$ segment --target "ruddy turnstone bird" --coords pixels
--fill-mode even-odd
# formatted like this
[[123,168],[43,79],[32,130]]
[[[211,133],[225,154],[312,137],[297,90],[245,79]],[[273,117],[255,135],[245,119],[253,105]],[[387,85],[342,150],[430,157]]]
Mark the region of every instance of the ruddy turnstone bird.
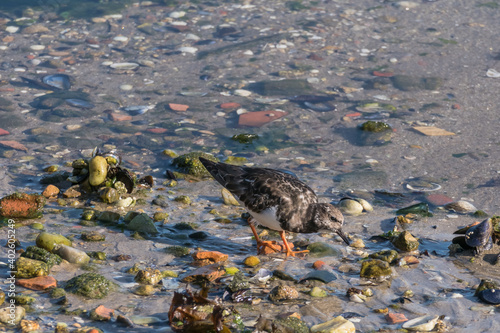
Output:
[[328,203],[319,203],[317,196],[313,190],[303,182],[292,175],[281,171],[265,168],[256,168],[237,166],[221,163],[216,163],[200,157],[200,161],[215,179],[235,196],[238,201],[245,207],[252,217],[253,221],[249,220],[249,224],[256,239],[259,255],[264,246],[271,246],[267,242],[261,241],[253,224],[254,222],[280,232],[286,251],[286,256],[293,256],[297,253],[304,253],[309,251],[292,251],[285,237],[285,231],[300,233],[311,233],[327,231],[336,232],[349,246],[350,240],[342,230],[344,219],[340,210]]

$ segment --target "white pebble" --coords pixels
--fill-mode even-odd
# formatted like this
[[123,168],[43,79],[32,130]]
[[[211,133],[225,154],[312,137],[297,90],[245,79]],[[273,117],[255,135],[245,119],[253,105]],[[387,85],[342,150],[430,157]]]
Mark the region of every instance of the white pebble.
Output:
[[216,113],[216,116],[222,117],[226,115],[227,114],[221,111],[220,111]]
[[119,88],[124,91],[129,91],[133,89],[133,86],[129,84],[123,84],[122,86],[121,84]]
[[13,70],[16,72],[24,72],[27,70],[24,68],[18,67]]
[[393,63],[397,63],[398,61],[398,59],[396,58],[391,58],[390,57],[389,62]]
[[9,48],[7,46],[3,45],[1,47],[0,45],[0,50],[6,50]]
[[188,40],[193,40],[197,41],[201,39],[200,37],[194,34],[190,33],[189,33],[184,37]]
[[247,50],[242,53],[245,55],[251,56],[255,54],[250,50]]
[[187,53],[194,54],[199,50],[197,48],[193,47],[182,47],[177,50],[183,53]]
[[5,32],[6,31],[10,33],[16,33],[20,28],[16,26],[9,26],[5,28]]
[[112,39],[115,41],[122,42],[126,42],[130,39],[128,37],[124,36],[117,36]]
[[71,130],[76,130],[82,127],[80,126],[82,125],[76,124],[72,124],[74,125],[67,125],[65,126],[66,130],[73,131]]
[[405,9],[406,10],[413,9],[419,6],[419,3],[411,1],[400,1],[395,5],[399,8]]
[[30,48],[31,49],[35,51],[40,51],[45,49],[45,46],[43,45],[31,45]]
[[171,12],[168,16],[172,18],[180,18],[185,16],[186,12],[182,11],[173,11],[175,12]]
[[239,96],[247,97],[251,95],[252,93],[251,91],[243,89],[237,89],[234,91],[234,95]]
[[110,67],[114,69],[125,70],[132,70],[140,66],[136,63],[113,63],[109,65],[111,66]]

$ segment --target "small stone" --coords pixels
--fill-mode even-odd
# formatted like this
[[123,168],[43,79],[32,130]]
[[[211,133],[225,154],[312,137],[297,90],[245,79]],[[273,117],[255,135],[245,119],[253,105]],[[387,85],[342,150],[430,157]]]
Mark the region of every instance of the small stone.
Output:
[[7,307],[0,309],[0,322],[6,325],[10,326],[19,324],[24,317],[26,312],[25,308],[21,306],[16,306],[12,303],[11,302],[12,307]]
[[341,316],[338,316],[326,322],[312,326],[310,330],[313,333],[355,333],[355,328],[354,324],[350,321]]
[[149,268],[147,268],[143,270],[139,270],[135,277],[134,278],[135,281],[142,284],[155,285],[159,282],[160,282],[163,277],[161,272],[157,269]]
[[358,238],[354,239],[356,240],[353,240],[349,246],[355,248],[364,248],[365,246],[365,244],[362,239]]
[[408,252],[415,251],[417,250],[419,246],[419,242],[418,241],[415,237],[411,235],[411,233],[405,230],[398,237],[392,241],[392,244],[398,249],[402,251]]
[[22,31],[22,33],[27,34],[32,34],[49,32],[50,31],[48,28],[41,24],[34,24],[24,28]]
[[114,289],[114,284],[103,276],[99,274],[95,273],[84,273],[69,280],[66,285],[65,290],[75,294],[79,295],[93,299],[101,299],[107,296],[110,291]]
[[44,290],[57,287],[57,282],[55,278],[51,276],[39,276],[41,277],[37,277],[28,279],[17,279],[16,281],[16,285],[18,285],[28,289],[35,290]]
[[133,85],[128,84],[124,84],[119,86],[120,90],[127,91],[129,91],[133,89]]
[[228,259],[228,255],[217,251],[199,251],[195,253],[192,256],[194,260],[204,260],[210,263],[224,262]]
[[226,188],[222,188],[221,193],[224,203],[224,204],[232,206],[237,206],[241,205],[239,203],[232,194],[232,193],[227,190]]
[[318,287],[313,287],[311,291],[309,292],[310,296],[315,297],[324,297],[328,296],[327,292],[324,290]]
[[129,121],[133,119],[132,116],[128,115],[121,114],[119,113],[110,113],[109,116],[110,120],[115,121],[113,122]]
[[43,45],[31,45],[30,48],[31,50],[36,51],[40,51],[45,49],[45,46]]
[[36,245],[39,247],[51,252],[57,244],[63,244],[69,246],[73,245],[71,241],[65,237],[59,234],[55,234],[44,232],[42,232],[37,236],[36,241]]
[[102,201],[109,204],[113,203],[119,200],[120,199],[120,195],[116,189],[109,187],[104,187],[99,191],[99,195]]
[[274,110],[276,111],[260,111],[250,112],[244,113],[239,116],[238,123],[239,126],[260,127],[268,123],[278,119],[287,115],[288,113],[284,111],[280,111]]
[[210,282],[214,281],[225,274],[223,267],[218,264],[214,264],[210,265],[204,266],[190,272],[185,276],[182,279],[183,282],[196,283],[203,283]]
[[227,275],[234,275],[240,271],[237,267],[226,267],[225,270]]
[[188,110],[189,106],[187,105],[171,103],[168,104],[168,105],[171,110],[176,111],[184,112]]
[[22,333],[35,332],[40,332],[40,326],[38,322],[33,320],[26,320],[22,319],[20,323],[21,331]]
[[82,240],[87,241],[96,242],[105,241],[105,235],[102,234],[96,231],[92,231],[88,232],[83,232],[81,235]]
[[53,185],[48,185],[42,193],[42,195],[46,198],[52,198],[56,197],[59,193],[60,192],[59,188]]
[[222,103],[220,106],[221,109],[236,109],[242,106],[241,105],[241,104],[234,102],[229,102],[227,103]]
[[112,309],[107,308],[103,305],[100,305],[95,309],[90,312],[89,316],[91,320],[96,321],[109,321],[114,314],[114,310]]
[[191,199],[188,197],[190,196],[182,195],[180,196],[179,196],[175,198],[174,197],[174,201],[179,202],[183,204],[189,205],[190,203],[191,205]]
[[390,266],[387,262],[377,259],[370,260],[366,260],[362,262],[362,268],[361,266],[360,276],[363,278],[384,278],[388,277],[392,275],[392,271]]
[[155,287],[151,285],[141,285],[136,287],[133,291],[134,294],[141,296],[148,296],[153,295],[156,291]]
[[55,246],[54,250],[60,257],[66,260],[71,263],[76,264],[86,264],[90,262],[90,258],[84,251],[62,244]]
[[77,198],[81,196],[81,191],[80,193],[77,189],[80,187],[78,185],[68,188],[65,192],[64,190],[63,197],[66,198]]
[[320,260],[318,260],[313,263],[312,267],[317,270],[323,269],[325,265],[325,262]]
[[243,89],[237,89],[234,91],[234,95],[236,96],[240,96],[247,97],[251,95],[252,93],[251,91]]
[[133,218],[132,219],[127,225],[128,230],[138,231],[142,233],[156,234],[159,232],[152,219],[145,213],[141,213]]
[[253,267],[257,266],[260,262],[260,259],[258,257],[254,256],[250,256],[246,258],[245,259],[243,263],[245,263],[243,264],[249,267]]
[[313,257],[325,257],[329,256],[338,257],[341,255],[341,252],[328,244],[321,242],[316,242],[308,245],[307,249],[311,252],[308,253]]
[[16,261],[16,272],[17,270],[16,277],[19,278],[30,278],[42,276],[47,276],[49,273],[49,266],[42,261],[27,258],[23,257],[19,257]]
[[403,313],[387,313],[385,316],[385,318],[389,324],[395,324],[405,322],[408,320]]
[[289,300],[298,298],[299,294],[297,290],[293,287],[284,285],[279,285],[272,289],[269,295],[269,297],[273,302],[277,302],[285,300]]

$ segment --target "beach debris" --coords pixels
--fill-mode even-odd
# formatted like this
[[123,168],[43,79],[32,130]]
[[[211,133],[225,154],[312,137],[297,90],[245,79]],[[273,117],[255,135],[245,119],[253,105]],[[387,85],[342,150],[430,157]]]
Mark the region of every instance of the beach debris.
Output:
[[50,276],[39,276],[37,277],[25,279],[17,279],[16,281],[16,285],[18,285],[28,289],[35,290],[43,290],[55,288],[57,287],[57,281],[54,277]]
[[418,132],[427,136],[446,136],[455,135],[455,133],[447,131],[443,129],[432,126],[413,126],[412,129]]

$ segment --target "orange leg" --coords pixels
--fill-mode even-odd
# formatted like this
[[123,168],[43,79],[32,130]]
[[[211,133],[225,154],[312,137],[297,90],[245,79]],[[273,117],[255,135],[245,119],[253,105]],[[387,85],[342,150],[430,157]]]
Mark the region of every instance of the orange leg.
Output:
[[[258,255],[259,254],[267,254],[281,251],[281,246],[280,246],[274,241],[262,241],[258,235],[258,234],[253,224],[252,224],[249,219],[249,225],[256,240],[257,244]],[[267,248],[266,247],[270,249],[270,251],[265,249]]]
[[280,231],[280,235],[283,241],[286,251],[286,257],[291,256],[295,256],[295,254],[306,253],[310,252],[308,251],[310,250],[296,251],[292,251],[286,239],[285,233],[284,229],[283,231]]

